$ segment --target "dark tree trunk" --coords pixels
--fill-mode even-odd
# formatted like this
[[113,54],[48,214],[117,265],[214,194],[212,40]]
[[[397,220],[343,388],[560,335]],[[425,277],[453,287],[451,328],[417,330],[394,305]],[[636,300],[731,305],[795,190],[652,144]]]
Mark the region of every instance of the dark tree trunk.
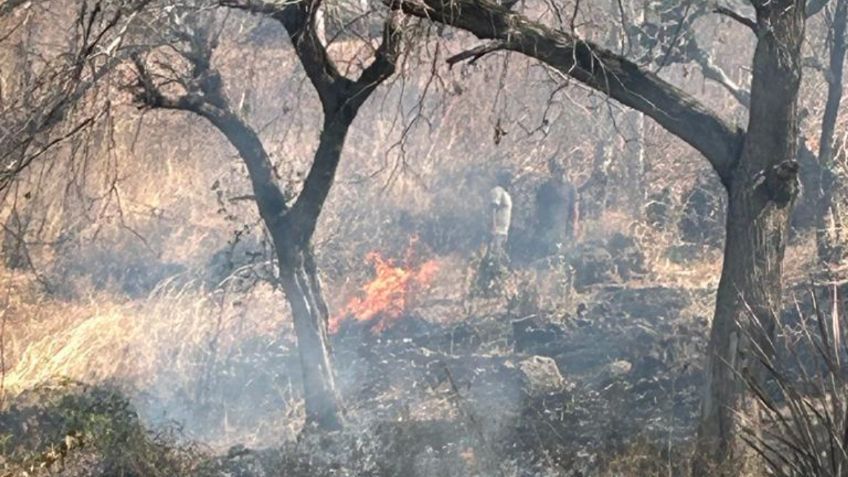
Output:
[[819,158],[820,170],[819,190],[815,192],[817,196],[816,213],[816,243],[819,262],[824,264],[833,263],[840,258],[835,243],[839,241],[831,232],[828,222],[828,216],[835,213],[833,201],[835,178],[831,170],[833,159],[834,133],[843,94],[843,71],[846,52],[846,25],[848,21],[848,0],[838,0],[833,17],[833,27],[829,36],[830,65],[827,72],[828,94],[821,129]]
[[277,254],[280,265],[280,281],[291,308],[303,376],[304,396],[307,428],[313,427],[323,430],[335,430],[342,428],[342,413],[339,399],[336,391],[327,333],[328,314],[316,270],[309,265],[314,259],[310,244],[287,242],[276,246]]
[[310,2],[267,3],[263,1],[220,0],[222,5],[267,15],[283,24],[290,37],[296,53],[320,99],[324,114],[324,123],[317,151],[302,191],[290,207],[275,177],[273,165],[257,133],[236,114],[223,93],[220,75],[210,66],[213,44],[207,32],[200,30],[193,33],[186,58],[192,63],[192,82],[198,88],[176,98],[165,96],[155,84],[144,63],[138,56],[133,58],[139,77],[140,91],[135,100],[153,107],[190,111],[206,118],[224,134],[237,150],[247,167],[259,212],[272,237],[280,269],[280,281],[291,308],[303,375],[307,429],[335,430],[343,424],[340,401],[336,391],[327,336],[328,308],[324,299],[312,247],[312,241],[318,220],[334,180],[347,134],[359,109],[381,83],[394,73],[400,52],[401,39],[400,18],[395,8],[385,21],[382,42],[375,52],[373,61],[363,69],[358,79],[352,80],[342,75],[311,28],[311,8],[319,4]]
[[[275,182],[270,160],[255,131],[233,114],[217,111],[204,114],[228,139],[237,149],[247,166],[260,214],[272,237],[280,269],[280,282],[292,313],[303,377],[307,428],[334,430],[342,427],[342,415],[340,401],[336,390],[327,335],[328,310],[321,287],[311,243],[318,217],[327,193],[309,197],[312,206],[287,208],[281,191]],[[351,121],[328,120],[322,133],[313,167],[306,181],[317,181],[329,191]]]
[[303,193],[296,204],[272,232],[279,262],[281,283],[292,310],[303,374],[307,425],[313,425],[322,430],[333,430],[342,428],[342,411],[335,385],[328,338],[329,311],[324,297],[311,243],[317,221],[335,177],[346,137],[355,113],[350,115],[338,114],[326,116],[312,168],[306,180]]
[[757,363],[748,359],[752,345],[768,351],[776,318],[780,312],[782,293],[782,263],[788,235],[790,214],[797,191],[797,99],[801,76],[800,50],[804,36],[804,2],[797,0],[772,1],[757,5],[757,19],[761,33],[754,58],[749,127],[739,160],[728,185],[728,216],[724,262],[708,350],[707,376],[699,429],[699,444],[694,467],[696,475],[736,475],[743,454],[739,434],[739,414],[748,408],[740,374],[758,381],[761,372]]

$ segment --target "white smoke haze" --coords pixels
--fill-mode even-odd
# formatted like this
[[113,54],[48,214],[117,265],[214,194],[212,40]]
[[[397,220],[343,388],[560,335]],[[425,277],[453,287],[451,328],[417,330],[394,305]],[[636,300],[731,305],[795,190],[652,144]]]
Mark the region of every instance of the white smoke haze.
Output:
[[[61,475],[166,475],[501,476],[687,475],[696,432],[706,349],[721,267],[727,199],[717,176],[700,154],[646,118],[519,54],[497,51],[471,63],[446,64],[445,60],[480,42],[466,32],[410,19],[400,69],[368,99],[353,123],[313,242],[331,319],[329,340],[346,427],[328,434],[305,429],[303,381],[291,314],[279,282],[273,244],[259,214],[244,162],[216,128],[192,113],[138,108],[128,86],[136,80],[129,62],[97,84],[70,117],[93,117],[80,132],[62,125],[60,139],[2,189],[3,256],[0,272],[0,475],[16,475],[28,465]],[[241,119],[257,132],[273,163],[275,179],[293,198],[303,187],[322,128],[321,104],[278,21],[201,2],[189,2],[218,35],[212,63]],[[59,64],[57,50],[78,33],[76,1],[43,0],[7,16],[0,6],[0,107],[12,119],[27,83]],[[516,9],[555,28],[570,29],[567,12],[580,35],[615,51],[650,52],[622,29],[617,3],[527,2]],[[327,52],[354,77],[373,52],[387,8],[377,1],[355,6],[325,2]],[[703,15],[674,49],[654,45],[672,59],[691,36],[744,88],[753,51],[749,32],[723,15]],[[539,232],[536,192],[551,178],[550,161],[559,162],[575,191],[578,229],[552,251]],[[505,272],[495,290],[479,289],[491,224],[489,192],[502,170],[511,173],[512,215]],[[748,111],[692,62],[669,60],[657,73],[741,125]],[[815,198],[802,196],[783,268],[788,296],[799,295],[817,266],[815,229],[805,219]],[[153,20],[178,9],[167,1],[152,1],[121,45],[174,41]],[[809,118],[800,125],[805,142],[818,135],[825,81],[810,73],[799,99]],[[186,68],[166,45],[149,57],[164,78],[168,68]],[[820,57],[824,20],[816,18],[808,29],[809,56]],[[787,305],[783,318],[791,324],[813,313],[813,304],[803,300],[796,310]],[[845,281],[829,285],[826,306],[842,309]],[[65,445],[61,460],[44,457],[74,438],[89,446]],[[847,171],[842,151],[832,165],[840,179]],[[802,164],[802,183],[816,175],[809,162]],[[833,216],[834,230],[842,230],[845,215]],[[734,1],[720,5],[751,15]],[[644,22],[663,15],[648,8]],[[113,420],[116,408],[132,418]]]

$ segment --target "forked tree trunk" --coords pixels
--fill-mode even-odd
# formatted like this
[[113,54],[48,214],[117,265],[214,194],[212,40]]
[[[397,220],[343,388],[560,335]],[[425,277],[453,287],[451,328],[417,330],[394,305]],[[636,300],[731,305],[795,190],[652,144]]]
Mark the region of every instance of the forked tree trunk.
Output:
[[[261,217],[271,233],[279,265],[280,282],[292,313],[303,378],[307,428],[333,430],[341,428],[343,422],[340,402],[336,389],[327,335],[328,311],[321,287],[311,243],[318,217],[327,193],[301,197],[297,206],[287,209],[282,192],[276,184],[270,160],[255,131],[227,109],[219,110],[202,112],[228,139],[236,148],[247,167]],[[319,187],[310,187],[305,190],[329,190],[332,183],[352,117],[333,115],[325,121],[313,167],[307,180],[318,183]]]
[[375,51],[373,61],[363,68],[359,77],[355,81],[342,74],[329,56],[312,28],[312,8],[319,6],[320,2],[289,2],[282,4],[260,1],[219,0],[221,5],[267,15],[281,23],[288,33],[296,53],[321,102],[324,116],[324,123],[316,153],[302,190],[293,205],[289,206],[275,176],[274,166],[256,132],[235,113],[223,91],[220,75],[210,65],[215,42],[203,27],[193,32],[185,58],[192,64],[192,83],[198,88],[176,98],[162,94],[139,56],[133,58],[138,73],[140,90],[136,100],[153,107],[190,111],[204,117],[223,133],[236,149],[247,168],[260,216],[271,234],[280,269],[279,278],[292,312],[302,369],[306,412],[306,429],[333,430],[342,427],[341,405],[336,391],[327,335],[328,308],[324,299],[312,248],[312,241],[318,220],[335,178],[346,136],[359,109],[381,83],[394,74],[401,49],[401,13],[394,7],[384,23],[382,42]]
[[328,336],[329,311],[324,297],[311,243],[319,216],[335,177],[346,137],[355,114],[342,107],[343,113],[326,114],[318,148],[303,192],[296,205],[290,210],[272,233],[280,265],[280,276],[281,284],[291,307],[303,375],[303,379],[307,425],[323,430],[341,429],[343,422],[340,400],[336,389]]
[[804,2],[797,0],[770,0],[757,8],[758,26],[762,31],[754,57],[749,126],[739,160],[728,184],[728,214],[724,264],[718,290],[716,308],[708,349],[707,379],[699,427],[699,438],[694,470],[695,475],[737,475],[744,453],[740,438],[740,414],[750,417],[742,375],[758,381],[762,374],[760,366],[750,358],[752,346],[759,346],[768,353],[776,318],[781,311],[782,291],[782,263],[788,235],[790,214],[797,192],[797,99],[801,76],[800,50],[804,35]]

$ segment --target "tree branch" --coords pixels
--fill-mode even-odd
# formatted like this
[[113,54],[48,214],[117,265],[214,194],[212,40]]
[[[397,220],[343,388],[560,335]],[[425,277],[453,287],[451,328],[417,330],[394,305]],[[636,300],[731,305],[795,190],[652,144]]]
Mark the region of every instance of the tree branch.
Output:
[[820,12],[829,2],[829,0],[808,0],[805,11],[805,14],[807,18],[811,17]]
[[306,243],[315,230],[318,218],[331,188],[341,156],[341,150],[349,128],[359,109],[379,85],[395,72],[402,45],[401,11],[397,0],[386,0],[392,10],[384,25],[382,40],[371,63],[365,67],[358,79],[352,80],[341,74],[312,28],[310,8],[316,8],[317,3],[294,1],[279,5],[271,4],[263,0],[219,0],[221,5],[266,15],[280,22],[288,33],[298,57],[319,96],[324,112],[323,128],[313,163],[304,182],[303,189],[288,214],[299,240]]
[[695,43],[690,50],[692,58],[700,67],[705,78],[714,81],[723,87],[747,109],[750,105],[750,91],[738,85],[718,66],[713,63],[712,58],[706,51]]
[[11,13],[20,6],[28,2],[30,0],[7,0],[0,2],[0,17],[6,16]]
[[722,6],[718,6],[714,11],[719,14],[727,16],[752,30],[756,34],[758,30],[757,24],[754,20],[744,16],[733,10],[729,8]]
[[401,5],[407,13],[464,29],[481,39],[501,40],[505,49],[519,52],[539,60],[594,89],[610,96],[625,105],[642,112],[656,121],[667,130],[700,151],[711,163],[725,184],[729,184],[731,172],[738,158],[744,133],[727,123],[691,96],[624,57],[563,31],[555,30],[502,7],[490,0],[405,0]]
[[501,41],[496,41],[481,45],[474,48],[462,52],[448,58],[446,61],[451,67],[455,64],[462,61],[469,60],[469,63],[474,63],[486,54],[505,49],[506,45]]
[[337,110],[331,113],[325,113],[324,126],[312,166],[304,182],[303,189],[292,208],[291,215],[299,230],[305,236],[310,237],[314,232],[320,212],[330,191],[341,156],[341,148],[348,130],[359,109],[381,83],[390,77],[396,70],[403,40],[401,20],[402,12],[398,9],[393,8],[384,24],[382,40],[371,63],[365,68],[359,78],[344,91],[338,93],[343,102]]
[[327,53],[326,49],[319,39],[312,24],[313,20],[310,9],[313,3],[300,0],[293,0],[278,4],[270,3],[264,0],[219,0],[220,5],[267,16],[281,23],[288,34],[297,55],[310,81],[316,90],[326,111],[328,107],[335,108],[340,103],[339,92],[350,86],[351,81],[342,75]]
[[400,55],[403,37],[401,21],[402,11],[393,8],[384,24],[381,44],[376,50],[374,59],[363,71],[360,76],[352,86],[348,101],[354,101],[350,106],[358,109],[373,92],[376,87],[395,73]]
[[[151,0],[140,0],[127,5],[121,4],[114,10],[95,9],[87,14],[81,13],[77,20],[87,33],[72,41],[73,48],[57,56],[62,66],[44,71],[26,85],[32,89],[18,97],[11,105],[0,112],[0,160],[3,170],[0,174],[0,191],[6,188],[17,175],[29,166],[37,157],[45,152],[45,145],[32,155],[28,151],[39,136],[49,135],[51,129],[65,121],[79,103],[92,95],[102,78],[113,71],[128,58],[131,53],[145,47],[121,47],[125,35],[134,22],[138,12]],[[0,18],[27,2],[8,0],[0,4]],[[105,25],[95,30],[94,26],[101,17],[106,21]],[[97,57],[105,58],[103,62],[93,61]],[[117,28],[121,19],[125,19],[121,27]],[[85,121],[79,124],[90,125],[91,121]],[[106,12],[111,12],[111,17],[105,18]],[[48,146],[54,142],[48,140]]]
[[[260,214],[269,227],[281,219],[287,208],[283,192],[275,179],[274,168],[269,156],[256,132],[232,111],[226,98],[213,91],[191,91],[177,97],[165,95],[155,84],[143,61],[137,55],[132,58],[138,73],[137,91],[134,97],[136,102],[152,108],[178,110],[194,113],[206,119],[222,133],[236,149],[246,166]],[[211,73],[195,65],[195,72],[205,76]]]

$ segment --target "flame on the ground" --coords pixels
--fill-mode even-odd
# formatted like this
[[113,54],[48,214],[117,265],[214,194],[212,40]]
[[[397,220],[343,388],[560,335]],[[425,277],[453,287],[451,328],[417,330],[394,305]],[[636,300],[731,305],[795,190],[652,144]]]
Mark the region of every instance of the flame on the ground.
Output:
[[371,331],[377,335],[392,326],[407,310],[416,292],[426,286],[433,278],[438,270],[438,263],[433,259],[414,267],[403,268],[391,260],[386,259],[377,252],[371,252],[365,258],[374,266],[375,278],[362,287],[360,296],[354,297],[330,320],[329,329],[331,333],[337,332],[344,320],[352,319],[362,322],[371,322]]

